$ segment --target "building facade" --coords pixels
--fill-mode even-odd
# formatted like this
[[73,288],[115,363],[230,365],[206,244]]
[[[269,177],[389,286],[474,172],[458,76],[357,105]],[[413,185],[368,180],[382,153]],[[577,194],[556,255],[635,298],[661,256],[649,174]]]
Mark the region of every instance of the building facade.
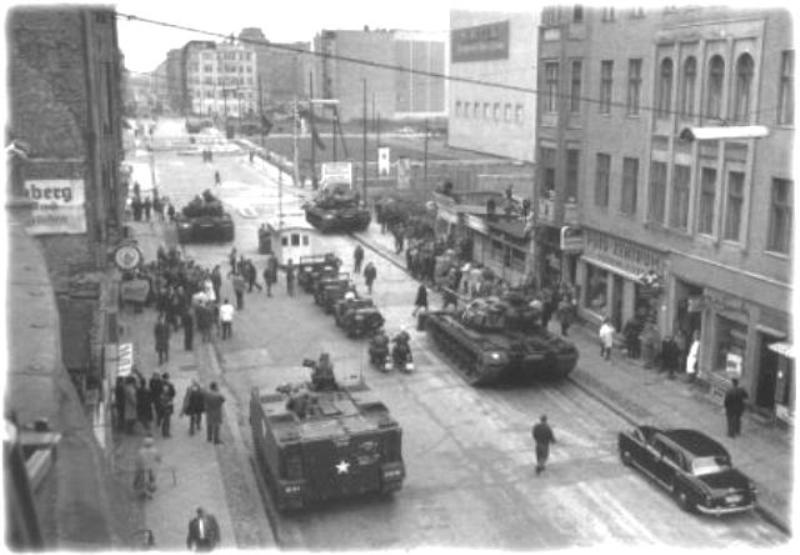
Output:
[[[313,50],[330,56],[315,56],[311,92],[316,98],[339,99],[339,118],[344,121],[364,119],[364,82],[366,81],[368,117],[374,113],[385,119],[443,116],[446,110],[445,97],[445,80],[390,68],[399,67],[440,74],[445,74],[445,39],[430,34],[408,31],[366,30],[361,31],[345,30],[323,30],[314,39]],[[357,63],[348,59],[368,62]]]
[[215,43],[207,41],[191,41],[183,47],[181,65],[183,80],[183,105],[185,114],[240,118],[254,115],[257,111],[257,93],[256,60],[255,52],[251,47],[233,43]]
[[[536,160],[536,98],[533,92],[536,86],[537,15],[491,12],[476,12],[453,10],[450,14],[450,47],[449,74],[455,79],[450,84],[448,111],[448,144],[453,147],[482,152],[531,163]],[[502,87],[479,84],[482,80]],[[458,81],[459,77],[472,82]]]
[[269,43],[260,28],[244,28],[238,38],[255,51],[257,84],[260,89],[261,101],[264,109],[270,106],[292,102],[295,98],[307,95],[307,83],[313,66],[310,54],[311,43],[307,42],[279,43]]
[[[632,318],[655,321],[662,337],[681,334],[689,345],[695,332],[700,337],[698,372],[714,391],[724,391],[732,377],[739,377],[756,409],[790,419],[794,407],[793,364],[785,354],[791,352],[791,296],[793,104],[793,44],[790,14],[781,10],[736,10],[728,8],[596,9],[545,9],[540,30],[539,129],[539,228],[580,227],[583,237],[582,252],[561,256],[556,274],[578,285],[580,315],[594,323],[609,315],[618,330]],[[723,128],[765,126],[767,137],[726,138]],[[712,128],[723,134],[716,140],[689,140],[685,128]],[[543,267],[550,261],[543,258],[536,261]]]

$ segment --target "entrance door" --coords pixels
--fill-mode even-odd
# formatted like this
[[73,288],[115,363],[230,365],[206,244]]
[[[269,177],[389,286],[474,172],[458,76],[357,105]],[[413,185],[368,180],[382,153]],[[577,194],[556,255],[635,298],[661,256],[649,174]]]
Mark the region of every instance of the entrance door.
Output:
[[768,345],[779,340],[778,338],[760,333],[761,342],[760,353],[760,363],[757,368],[758,374],[758,378],[755,403],[759,407],[772,411],[774,410],[775,402],[775,397],[776,379],[778,367],[778,354],[768,348]]
[[620,275],[613,274],[612,308],[611,315],[612,323],[616,330],[621,330],[623,323],[623,294],[624,280]]

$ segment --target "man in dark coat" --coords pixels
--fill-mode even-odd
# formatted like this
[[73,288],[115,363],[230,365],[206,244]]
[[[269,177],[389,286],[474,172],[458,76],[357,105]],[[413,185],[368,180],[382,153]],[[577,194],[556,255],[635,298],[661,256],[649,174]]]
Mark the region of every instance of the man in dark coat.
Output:
[[290,296],[294,296],[295,286],[295,269],[293,263],[291,259],[289,259],[285,270],[286,274],[286,280],[287,294]]
[[169,360],[169,348],[170,330],[169,326],[165,321],[163,315],[159,315],[157,322],[154,327],[155,349],[158,355],[158,364],[160,365]]
[[364,257],[364,249],[360,244],[355,247],[354,254],[354,273],[359,274],[361,271],[362,264]]
[[221,539],[219,526],[215,517],[211,513],[206,513],[202,507],[197,508],[197,516],[190,520],[188,528],[187,543],[187,549],[199,551],[210,551],[214,549]]
[[248,292],[252,292],[254,285],[260,292],[262,289],[261,285],[257,281],[257,271],[255,266],[253,262],[248,259],[245,264],[246,277],[248,284]]
[[668,336],[662,341],[661,350],[661,371],[667,370],[669,379],[674,379],[675,372],[679,365],[680,353],[678,345],[672,336]]
[[187,415],[190,419],[189,435],[193,435],[196,429],[198,432],[201,428],[201,423],[202,415],[205,410],[205,395],[197,380],[193,379],[191,385],[187,388],[182,405],[182,415]]
[[371,296],[373,284],[376,278],[377,274],[376,268],[372,262],[368,262],[363,272],[368,292]]
[[412,313],[412,316],[416,316],[419,310],[422,309],[428,310],[428,299],[427,290],[424,284],[420,284],[419,289],[418,287],[416,298],[414,303],[415,307]]
[[150,425],[153,420],[153,404],[149,389],[145,378],[140,376],[139,379],[139,386],[136,392],[136,400],[137,418],[146,432],[150,431]]
[[184,344],[185,350],[190,351],[193,349],[194,320],[194,319],[190,310],[185,310],[182,316],[182,324],[184,332]]
[[213,269],[210,276],[216,300],[220,299],[220,291],[222,283],[222,277],[220,265],[216,265]]
[[733,438],[741,434],[741,418],[745,408],[745,402],[748,397],[747,392],[740,386],[737,378],[732,378],[732,387],[725,393],[724,404],[727,421],[727,436]]
[[174,400],[176,393],[174,386],[170,381],[168,373],[164,373],[162,379],[161,405],[162,409],[162,436],[166,438],[171,436],[170,430],[171,416],[174,411]]
[[547,460],[549,456],[549,445],[556,442],[553,432],[547,422],[547,415],[542,415],[539,423],[533,426],[532,430],[532,434],[535,444],[535,450],[537,463],[536,466],[536,473],[537,475],[544,471]]
[[206,414],[207,434],[207,441],[217,444],[221,444],[219,437],[219,432],[222,421],[222,406],[225,401],[225,397],[218,391],[218,386],[216,382],[211,382],[209,389],[205,392],[204,399],[204,406]]
[[163,412],[161,404],[161,394],[163,390],[163,383],[160,373],[154,372],[149,383],[150,397],[156,417],[156,426],[160,428],[163,418]]

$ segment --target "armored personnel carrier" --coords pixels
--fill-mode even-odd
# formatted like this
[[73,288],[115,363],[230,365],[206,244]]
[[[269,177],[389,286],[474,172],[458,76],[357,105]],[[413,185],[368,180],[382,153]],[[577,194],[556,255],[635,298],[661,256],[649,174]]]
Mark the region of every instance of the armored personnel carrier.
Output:
[[[302,509],[329,500],[374,493],[388,494],[401,489],[405,474],[401,448],[402,430],[387,408],[363,383],[350,386],[338,385],[331,369],[327,376],[320,372],[316,362],[306,360],[303,364],[315,369],[310,382],[284,385],[271,389],[254,388],[251,392],[249,416],[258,469],[267,485],[275,505],[281,511]],[[280,371],[269,374],[279,379]]]
[[563,378],[575,368],[579,353],[574,345],[541,327],[537,312],[528,305],[528,300],[518,293],[511,293],[502,298],[488,297],[474,299],[462,312],[431,311],[420,315],[419,328],[427,331],[437,345],[455,364],[459,372],[474,386],[490,385],[513,379],[546,378]]
[[175,216],[179,243],[200,242],[228,242],[234,240],[234,224],[230,214],[224,211],[221,203],[209,190],[205,190],[202,194],[197,196]]
[[367,228],[371,220],[371,215],[368,209],[360,202],[358,193],[347,190],[337,189],[324,189],[313,200],[304,207],[307,221],[323,233],[362,231]]

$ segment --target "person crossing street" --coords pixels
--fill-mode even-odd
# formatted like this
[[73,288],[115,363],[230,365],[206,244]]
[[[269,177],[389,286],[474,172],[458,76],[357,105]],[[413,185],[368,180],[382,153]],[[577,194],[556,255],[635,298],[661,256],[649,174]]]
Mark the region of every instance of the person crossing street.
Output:
[[549,452],[550,444],[556,442],[553,432],[547,421],[547,416],[543,414],[540,418],[540,422],[533,426],[532,431],[532,436],[535,444],[536,464],[536,474],[538,475],[545,470],[546,463],[549,457]]

